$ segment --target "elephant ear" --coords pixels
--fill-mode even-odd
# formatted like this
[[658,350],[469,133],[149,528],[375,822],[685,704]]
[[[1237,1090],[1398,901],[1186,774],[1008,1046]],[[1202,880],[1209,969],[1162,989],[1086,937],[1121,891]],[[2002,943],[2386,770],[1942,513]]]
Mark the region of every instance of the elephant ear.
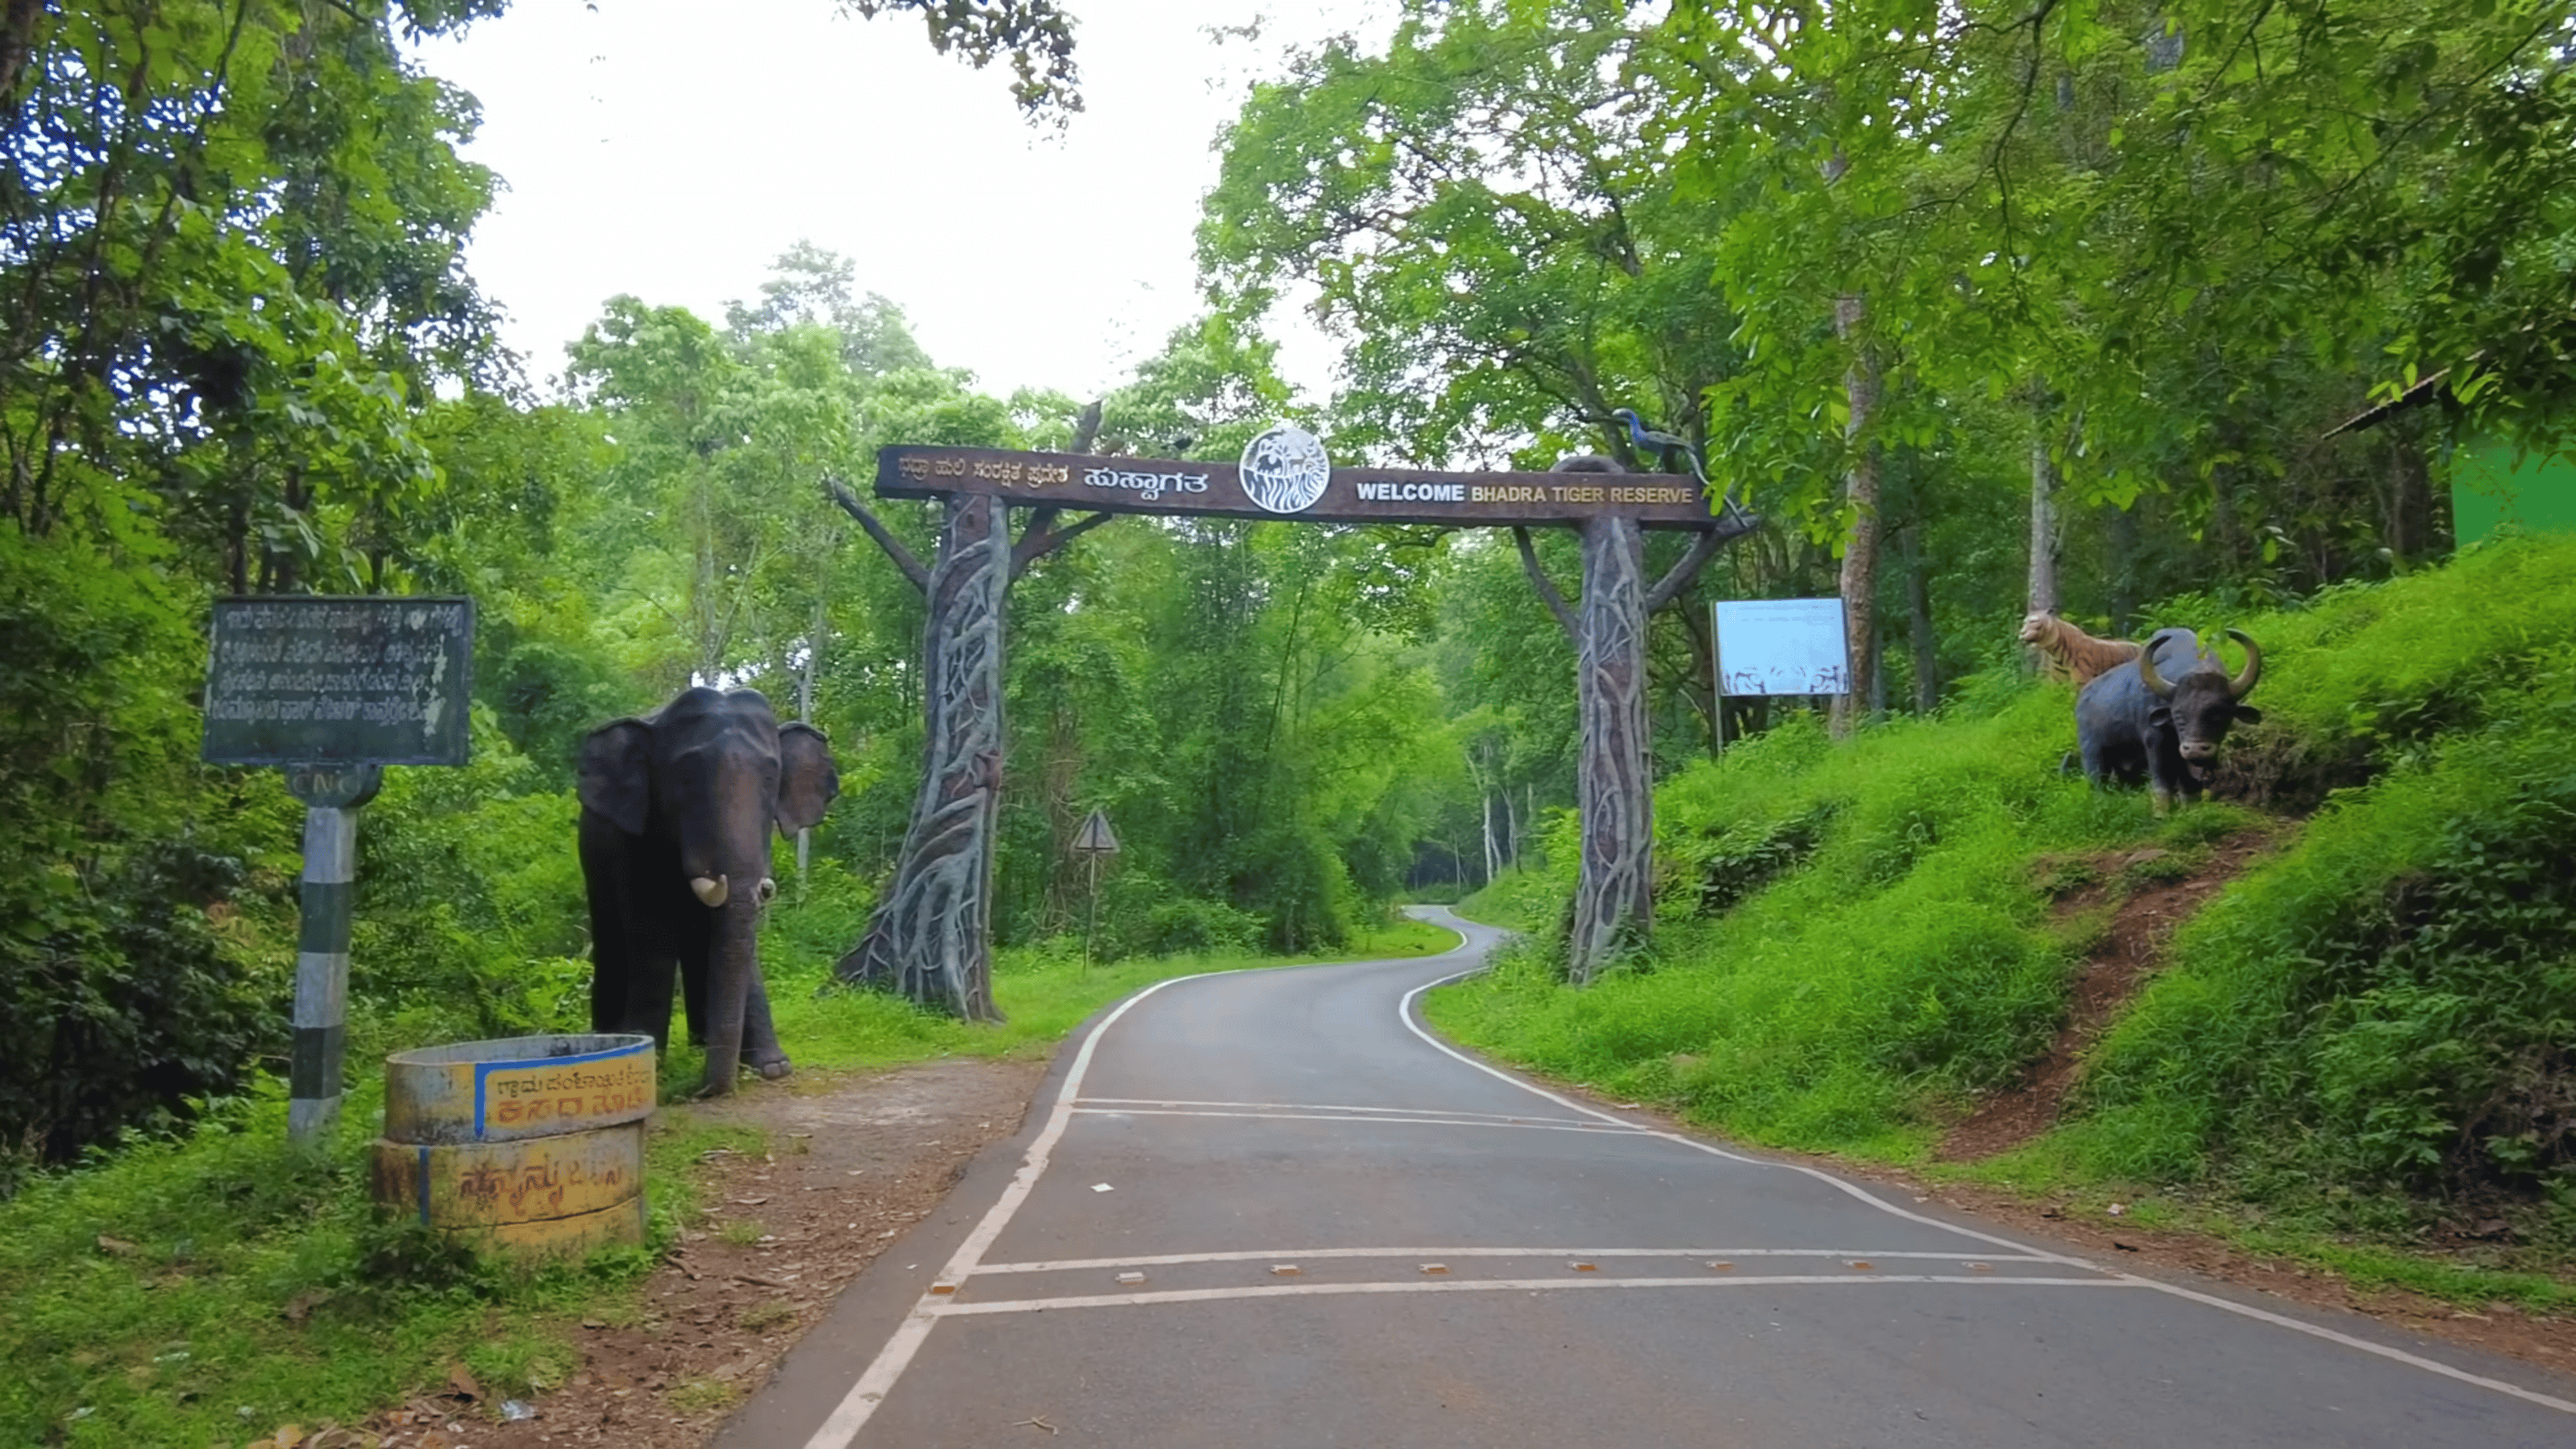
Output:
[[808,724],[797,722],[779,728],[781,771],[774,816],[783,834],[809,828],[818,823],[839,791],[838,771],[823,734]]
[[579,757],[577,773],[577,795],[584,807],[604,817],[630,836],[643,834],[651,802],[650,750],[651,729],[643,720],[628,718],[601,727],[586,737]]

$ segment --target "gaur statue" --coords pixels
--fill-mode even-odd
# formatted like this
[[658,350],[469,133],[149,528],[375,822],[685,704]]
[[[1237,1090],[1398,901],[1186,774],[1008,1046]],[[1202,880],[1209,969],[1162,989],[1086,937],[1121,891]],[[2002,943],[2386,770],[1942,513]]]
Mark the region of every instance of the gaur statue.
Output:
[[2187,799],[2201,793],[2220,746],[2235,721],[2259,722],[2261,712],[2241,702],[2258,684],[2262,671],[2261,651],[2247,634],[2232,628],[2225,632],[2246,650],[2243,669],[2231,677],[2218,655],[2200,651],[2193,631],[2167,628],[2154,634],[2132,668],[2116,668],[2094,679],[2080,691],[2074,708],[2085,775],[2095,784],[2147,782],[2157,815],[2166,814],[2178,796]]
[[760,914],[777,891],[770,870],[770,830],[792,833],[817,823],[838,791],[837,769],[822,733],[803,723],[778,724],[767,700],[755,690],[688,689],[655,712],[604,725],[587,736],[578,759],[579,843],[593,930],[592,1026],[595,1031],[649,1033],[667,1047],[675,967],[682,979],[690,1034],[706,1043],[706,1092],[729,1093],[743,1061],[768,1079],[787,1075],[791,1066],[776,1037],[755,950]]

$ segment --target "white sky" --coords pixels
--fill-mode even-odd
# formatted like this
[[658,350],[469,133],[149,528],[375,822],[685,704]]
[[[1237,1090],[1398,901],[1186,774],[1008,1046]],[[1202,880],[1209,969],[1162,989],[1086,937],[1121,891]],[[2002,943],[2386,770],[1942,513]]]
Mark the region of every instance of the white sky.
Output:
[[[720,321],[726,300],[753,298],[772,260],[800,237],[854,260],[858,288],[895,300],[936,363],[969,368],[996,395],[1030,384],[1090,398],[1116,384],[1199,309],[1191,242],[1201,197],[1217,178],[1212,139],[1237,110],[1252,76],[1274,74],[1286,49],[1350,28],[1383,38],[1384,0],[1073,0],[1085,109],[1062,134],[1021,120],[1001,62],[981,73],[931,51],[917,15],[847,19],[827,0],[572,0],[521,0],[505,16],[419,50],[423,65],[481,100],[484,126],[467,154],[498,171],[507,187],[475,232],[468,264],[487,295],[508,310],[504,336],[539,382],[561,371],[565,346],[620,292]],[[1285,308],[1273,321],[1290,381],[1319,399],[1329,388],[1336,349]],[[1212,40],[1204,27],[1264,20],[1260,41]]]

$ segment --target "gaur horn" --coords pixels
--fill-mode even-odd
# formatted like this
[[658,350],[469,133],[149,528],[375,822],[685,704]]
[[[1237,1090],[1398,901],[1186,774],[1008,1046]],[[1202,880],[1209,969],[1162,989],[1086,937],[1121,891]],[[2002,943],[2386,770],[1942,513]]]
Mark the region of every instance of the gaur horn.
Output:
[[2141,649],[2138,659],[2138,668],[2142,682],[2151,693],[2160,698],[2169,699],[2173,696],[2174,686],[2163,680],[2156,670],[2152,660],[2152,639],[2149,646]]
[[2259,648],[2252,638],[2240,630],[2229,628],[2224,632],[2242,646],[2246,653],[2246,661],[2242,670],[2230,682],[2231,698],[2242,699],[2258,684],[2262,670],[2262,660]]
[[689,883],[693,893],[706,907],[715,908],[724,905],[729,893],[729,877],[721,875],[714,877],[695,877]]

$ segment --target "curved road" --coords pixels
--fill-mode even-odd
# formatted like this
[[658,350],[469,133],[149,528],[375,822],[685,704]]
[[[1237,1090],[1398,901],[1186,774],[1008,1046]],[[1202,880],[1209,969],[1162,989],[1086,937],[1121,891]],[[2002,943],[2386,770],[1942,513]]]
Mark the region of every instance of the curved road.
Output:
[[2241,1300],[2225,1288],[2149,1281],[1807,1168],[1763,1161],[1583,1106],[1480,1064],[1432,1039],[1413,1012],[1421,990],[1473,967],[1502,933],[1423,909],[1467,940],[1442,958],[1187,977],[1146,990],[1103,1015],[1060,1058],[1019,1138],[988,1150],[939,1213],[878,1260],[720,1435],[721,1446],[1278,1446],[2148,1446],[2551,1446],[2576,1444],[2576,1383],[2360,1320]]

